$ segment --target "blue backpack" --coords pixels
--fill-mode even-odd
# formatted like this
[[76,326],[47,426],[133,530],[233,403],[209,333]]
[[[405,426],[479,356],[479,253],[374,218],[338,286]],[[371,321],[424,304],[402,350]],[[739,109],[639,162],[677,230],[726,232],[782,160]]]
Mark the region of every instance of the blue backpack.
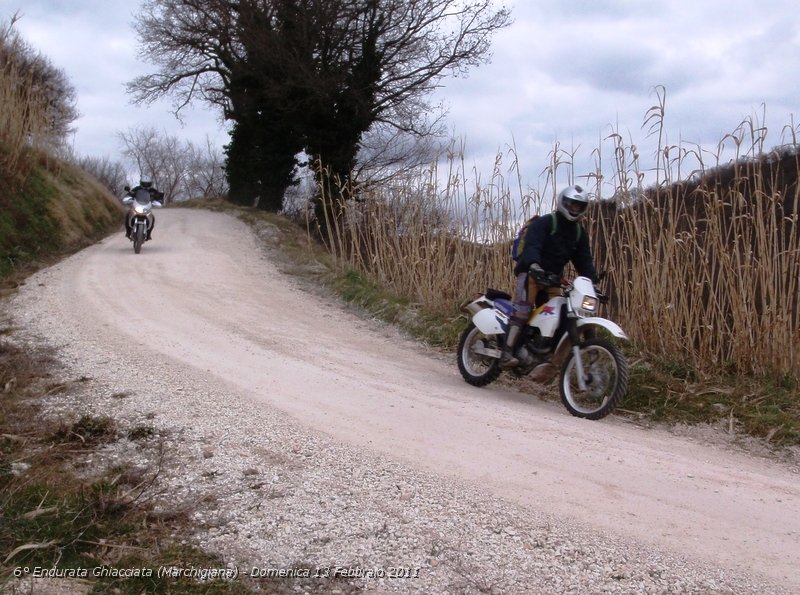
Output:
[[[541,215],[536,215],[523,224],[512,243],[511,252],[512,258],[514,262],[518,262],[525,248],[525,238],[529,227],[533,222],[541,217]],[[557,231],[557,220],[556,213],[552,212],[549,216],[551,217],[551,229],[550,236],[554,235]],[[576,242],[580,239],[582,230],[581,225],[577,223],[576,230]]]

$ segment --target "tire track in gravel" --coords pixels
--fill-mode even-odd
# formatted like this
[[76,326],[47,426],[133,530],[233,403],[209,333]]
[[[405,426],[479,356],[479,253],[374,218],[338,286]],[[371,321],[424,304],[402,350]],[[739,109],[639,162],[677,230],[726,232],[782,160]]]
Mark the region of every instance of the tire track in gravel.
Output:
[[58,292],[58,300],[70,307],[75,339],[112,352],[125,348],[177,361],[232,387],[254,406],[269,406],[348,444],[388,455],[418,468],[467,481],[519,505],[539,509],[603,531],[735,571],[752,573],[800,591],[800,475],[787,465],[654,430],[646,430],[613,418],[594,423],[572,418],[558,405],[498,387],[475,389],[462,381],[451,358],[424,353],[419,347],[302,290],[267,259],[245,224],[228,215],[196,210],[160,210],[154,238],[137,256],[120,233],[57,266],[45,291]]

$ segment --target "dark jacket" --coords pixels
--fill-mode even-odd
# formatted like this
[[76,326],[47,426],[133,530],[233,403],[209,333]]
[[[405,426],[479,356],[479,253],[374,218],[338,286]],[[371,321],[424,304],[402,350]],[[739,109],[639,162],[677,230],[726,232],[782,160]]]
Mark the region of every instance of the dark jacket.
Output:
[[561,276],[567,263],[572,262],[579,275],[585,276],[597,283],[597,273],[593,263],[593,259],[586,229],[582,228],[579,238],[577,232],[577,222],[572,222],[556,211],[556,229],[553,233],[553,223],[551,214],[544,215],[533,221],[527,230],[523,252],[514,269],[514,274],[527,273],[531,264],[537,263],[547,272]]

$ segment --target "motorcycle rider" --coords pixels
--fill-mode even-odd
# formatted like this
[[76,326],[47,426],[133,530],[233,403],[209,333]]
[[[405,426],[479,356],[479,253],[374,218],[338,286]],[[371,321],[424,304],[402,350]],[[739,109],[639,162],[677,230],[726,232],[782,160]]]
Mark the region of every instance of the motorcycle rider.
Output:
[[565,188],[557,195],[556,209],[552,214],[535,217],[528,226],[524,238],[524,247],[514,269],[516,284],[514,298],[514,313],[510,319],[509,329],[499,364],[502,369],[512,368],[520,364],[514,353],[517,340],[532,311],[532,300],[537,307],[547,301],[546,285],[538,281],[551,275],[560,278],[567,263],[571,261],[579,275],[587,277],[596,283],[598,275],[593,262],[589,239],[579,222],[588,207],[588,194],[580,185],[573,185]]
[[[163,201],[163,193],[154,188],[151,178],[147,176],[141,176],[139,184],[132,189],[126,188],[129,196],[135,197],[137,191],[141,189],[147,190],[150,194],[151,201]],[[132,231],[131,226],[131,220],[133,213],[133,209],[131,206],[126,215],[126,238],[131,239],[131,235]],[[154,219],[151,219],[149,229],[145,240],[151,240],[152,232],[155,223]]]

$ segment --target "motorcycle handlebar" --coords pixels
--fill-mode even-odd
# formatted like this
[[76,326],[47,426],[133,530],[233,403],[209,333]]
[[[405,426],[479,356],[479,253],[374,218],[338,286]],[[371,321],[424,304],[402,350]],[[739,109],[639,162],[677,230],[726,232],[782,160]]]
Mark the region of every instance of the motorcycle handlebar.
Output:
[[542,272],[533,276],[537,284],[549,287],[555,287],[561,285],[561,277],[555,273]]

